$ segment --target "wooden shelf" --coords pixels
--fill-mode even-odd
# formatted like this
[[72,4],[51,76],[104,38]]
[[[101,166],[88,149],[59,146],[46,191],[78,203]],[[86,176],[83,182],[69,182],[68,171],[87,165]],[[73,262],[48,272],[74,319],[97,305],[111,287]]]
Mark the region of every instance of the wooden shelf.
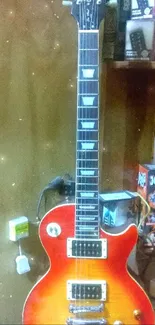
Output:
[[105,62],[103,63],[110,67],[116,69],[155,69],[155,61],[110,61],[112,62],[108,61],[110,62]]

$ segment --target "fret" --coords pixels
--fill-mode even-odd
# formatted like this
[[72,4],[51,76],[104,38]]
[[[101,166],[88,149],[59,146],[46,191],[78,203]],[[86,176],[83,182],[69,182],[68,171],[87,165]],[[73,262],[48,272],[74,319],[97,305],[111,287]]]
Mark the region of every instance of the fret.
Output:
[[81,216],[83,217],[78,217],[78,220],[76,220],[76,224],[87,225],[87,224],[89,221],[90,219],[92,225],[94,222],[95,225],[98,224],[98,220],[99,222],[98,217],[99,216],[93,217],[94,216],[90,217],[86,216],[88,217]]
[[78,222],[82,222],[84,219],[87,223],[88,220],[94,221],[98,221],[98,215],[93,216],[95,215],[78,215],[77,217],[78,219],[77,220]]
[[79,205],[79,209],[88,209],[89,207],[90,210],[94,210],[97,205],[98,208],[98,204],[94,203],[95,204],[86,203],[88,204],[84,204],[84,206]]
[[90,106],[88,105],[87,107],[82,105],[80,107],[78,104],[78,108],[82,108],[87,109],[85,108],[91,109],[93,107],[94,108],[98,108],[98,104],[97,106],[92,105],[94,106]]
[[[76,209],[76,211],[82,211],[80,210],[82,209],[83,209],[83,207],[84,207],[84,208],[85,213],[86,212],[90,212],[90,210],[92,209],[86,208],[85,207],[86,206],[82,206],[81,207],[81,209]],[[95,211],[95,209],[93,209],[91,210]],[[95,205],[98,206],[98,205],[99,204]],[[94,206],[94,208],[95,208],[95,207]]]
[[[93,171],[98,170],[98,168],[93,168]],[[91,166],[90,168],[87,168],[87,170],[92,170]],[[79,170],[83,170],[83,168],[76,168]]]
[[83,132],[85,134],[86,131],[87,133],[86,134],[91,131],[92,132],[97,132],[98,134],[98,128],[94,129],[88,128],[90,129],[84,128],[86,129],[82,128],[81,129],[77,129],[78,132]]
[[98,233],[94,234],[86,234],[82,233],[78,234],[76,232],[76,238],[83,238],[84,236],[85,239],[89,239],[93,238],[94,239],[98,239]]
[[[97,113],[96,110],[97,107],[98,109],[98,105],[94,106],[96,105],[89,106],[88,104],[88,106],[78,105],[79,106],[77,107],[82,109],[83,107],[83,112],[85,112],[87,108],[88,112],[89,112],[93,109],[95,109],[94,111]],[[80,116],[78,116],[78,119],[84,120],[82,119],[87,119],[87,118],[82,118],[84,117],[80,118]],[[88,117],[88,119],[91,119],[93,118],[89,116]],[[96,119],[98,119],[97,117]]]
[[[78,139],[77,142],[86,141],[83,143],[93,141],[90,139],[81,139],[83,140]],[[96,142],[98,142],[98,140],[94,140],[93,143],[94,144]],[[97,134],[98,134],[98,133],[97,132]]]
[[98,121],[98,118],[78,118],[78,122],[83,121]]
[[79,64],[79,67],[84,67],[82,66],[86,67],[84,66],[88,67],[90,66],[91,67],[98,67],[98,64]]
[[93,80],[89,79],[87,81],[87,77],[86,79],[78,79],[79,82],[83,82],[86,83],[91,82],[89,83],[93,82],[97,82],[98,84],[98,79],[91,79]]
[[80,28],[79,33],[92,33],[90,34],[95,33],[99,33],[99,30],[97,29],[92,30],[88,29],[89,30],[83,29],[81,29]]
[[[86,93],[88,92],[82,93],[84,92],[79,92],[78,95],[83,96],[83,94],[86,98],[89,96],[97,96],[98,94],[98,92],[94,93],[93,92],[91,93]],[[87,97],[86,96],[87,94]]]
[[88,49],[87,47],[87,49],[83,48],[80,48],[79,51],[89,51],[87,50],[92,51],[98,51],[98,48],[92,48]]
[[85,183],[87,182],[81,183],[82,182],[78,183],[77,181],[77,185],[81,185],[82,186],[83,185],[88,186],[86,185],[93,186],[97,186],[98,184],[97,182],[96,184],[90,183]]
[[95,222],[95,223],[99,221],[98,218],[97,214],[94,218],[94,216],[90,216],[86,215],[88,216],[83,216],[79,217],[78,215],[78,219],[75,221],[78,223],[82,223],[80,224],[86,223],[90,220],[92,221],[90,222]]
[[95,150],[91,151],[87,150],[87,151],[79,149],[78,151],[77,149],[77,154],[78,152],[81,153],[85,154],[90,153],[96,153],[94,152],[98,153],[98,150]]

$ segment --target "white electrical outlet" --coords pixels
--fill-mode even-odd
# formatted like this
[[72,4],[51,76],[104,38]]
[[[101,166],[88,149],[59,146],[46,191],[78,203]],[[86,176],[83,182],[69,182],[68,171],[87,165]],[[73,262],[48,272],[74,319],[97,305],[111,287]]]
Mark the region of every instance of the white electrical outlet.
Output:
[[26,216],[23,216],[16,218],[9,221],[9,239],[14,242],[19,240],[19,239],[28,237],[29,235],[29,222],[27,217]]

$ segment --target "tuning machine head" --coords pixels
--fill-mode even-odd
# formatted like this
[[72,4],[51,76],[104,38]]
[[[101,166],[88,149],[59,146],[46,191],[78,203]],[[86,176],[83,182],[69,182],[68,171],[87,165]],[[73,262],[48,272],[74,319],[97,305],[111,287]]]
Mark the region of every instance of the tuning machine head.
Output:
[[72,1],[67,0],[63,0],[62,3],[64,6],[72,6]]

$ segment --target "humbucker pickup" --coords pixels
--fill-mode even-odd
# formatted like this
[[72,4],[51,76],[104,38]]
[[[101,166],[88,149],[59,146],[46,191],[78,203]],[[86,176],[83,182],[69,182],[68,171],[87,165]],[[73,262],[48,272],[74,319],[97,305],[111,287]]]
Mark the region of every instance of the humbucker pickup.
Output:
[[67,299],[70,300],[98,300],[105,301],[106,299],[106,281],[96,281],[74,280],[68,280],[67,283]]
[[67,256],[70,257],[75,258],[73,257],[80,258],[85,258],[102,259],[106,259],[107,257],[107,239],[91,239],[93,240],[88,239],[84,239],[68,238],[67,241]]

